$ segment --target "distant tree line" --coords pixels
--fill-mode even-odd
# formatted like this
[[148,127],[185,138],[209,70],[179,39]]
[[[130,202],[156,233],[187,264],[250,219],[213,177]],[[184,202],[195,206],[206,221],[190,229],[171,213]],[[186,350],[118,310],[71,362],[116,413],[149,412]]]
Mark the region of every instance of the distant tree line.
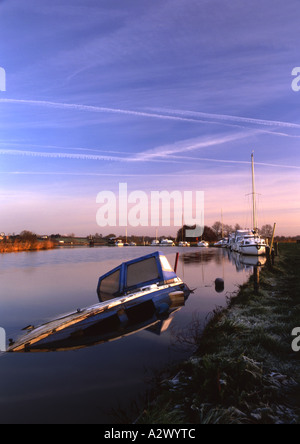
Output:
[[[118,236],[114,233],[103,235],[98,233],[89,235],[83,238],[76,238],[75,234],[62,235],[58,233],[47,236],[40,236],[28,230],[24,230],[19,234],[14,234],[9,236],[5,236],[0,242],[0,252],[35,250],[52,248],[59,243],[59,240],[67,238],[71,240],[80,239],[86,239],[87,245],[92,240],[93,242],[104,245],[112,238],[122,239],[123,241],[134,242],[138,245],[150,244],[154,238],[150,236],[140,236],[134,235],[126,236],[122,235]],[[177,231],[177,236],[168,235],[168,238],[176,242],[184,241],[193,242],[201,239],[211,243],[215,242],[242,228],[239,224],[231,225],[222,224],[222,222],[217,221],[211,227],[207,226],[204,227],[203,235],[199,239],[189,238],[186,234],[187,230],[194,230],[196,226],[189,226],[185,225]],[[259,232],[262,237],[270,239],[273,233],[273,228],[269,223],[262,226]],[[291,242],[300,241],[300,235],[291,237],[287,236],[275,236],[275,241],[284,242]],[[158,239],[159,241],[167,236],[160,236]]]
[[[208,242],[215,242],[221,239],[229,236],[230,234],[243,229],[239,224],[235,224],[235,226],[224,224],[220,221],[216,221],[211,227],[205,226],[203,234],[202,239]],[[184,241],[192,242],[195,238],[189,238],[185,235],[187,230],[195,229],[197,226],[189,226],[185,225],[178,230],[176,240],[177,242]],[[272,239],[273,231],[273,227],[269,224],[267,224],[262,226],[259,230],[259,234],[264,238]],[[300,241],[300,235],[292,237],[288,236],[275,236],[275,241]]]

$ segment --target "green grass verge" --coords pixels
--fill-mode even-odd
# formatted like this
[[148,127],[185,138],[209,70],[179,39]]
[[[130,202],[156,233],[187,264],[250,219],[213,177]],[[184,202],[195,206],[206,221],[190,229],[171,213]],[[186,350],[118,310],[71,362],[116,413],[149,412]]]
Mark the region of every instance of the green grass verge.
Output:
[[293,338],[291,334],[293,329],[300,326],[300,244],[282,244],[280,248],[280,253],[273,268],[265,267],[260,274],[260,287],[258,292],[254,291],[253,277],[230,298],[228,305],[225,309],[217,311],[200,337],[196,353],[187,361],[176,366],[172,374],[157,384],[151,401],[137,423],[157,424],[299,424],[300,404],[300,352],[294,352],[291,346]]

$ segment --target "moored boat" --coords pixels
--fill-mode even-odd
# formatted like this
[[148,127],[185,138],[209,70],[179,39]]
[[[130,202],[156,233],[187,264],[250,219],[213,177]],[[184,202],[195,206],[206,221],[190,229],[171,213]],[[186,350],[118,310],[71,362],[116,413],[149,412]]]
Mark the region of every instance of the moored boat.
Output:
[[224,238],[214,244],[214,247],[218,247],[225,248],[227,246],[228,242],[228,238]]
[[235,236],[231,245],[231,250],[236,252],[240,252],[240,245],[243,240],[246,236],[252,236],[253,234],[251,230],[238,230],[235,232]]
[[167,239],[163,239],[162,241],[161,239],[160,246],[165,246],[170,247],[175,246],[175,243],[171,240]]
[[259,236],[255,234],[251,235],[253,236],[245,236],[242,240],[239,246],[239,251],[241,254],[255,256],[265,255],[267,246],[266,241]]
[[201,241],[197,243],[197,246],[203,248],[203,247],[205,248],[209,247],[209,243],[205,241]]
[[265,240],[260,238],[258,234],[257,214],[256,193],[255,182],[254,159],[254,154],[253,151],[251,157],[252,179],[252,220],[253,228],[252,232],[248,235],[244,235],[240,242],[236,251],[240,252],[241,254],[254,256],[258,256],[265,255],[267,251],[267,245]]
[[159,240],[155,239],[157,240],[153,240],[150,245],[151,246],[158,247],[160,244]]

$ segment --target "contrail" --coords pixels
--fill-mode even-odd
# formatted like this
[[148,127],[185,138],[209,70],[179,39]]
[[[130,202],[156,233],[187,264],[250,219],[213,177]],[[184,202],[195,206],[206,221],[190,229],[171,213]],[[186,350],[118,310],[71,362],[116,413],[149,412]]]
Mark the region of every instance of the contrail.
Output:
[[[28,150],[0,148],[0,154],[7,155],[41,157],[68,159],[104,161],[115,161],[131,163],[142,162],[171,163],[176,163],[189,162],[191,159],[182,157],[178,159],[174,156],[172,159],[172,154],[180,153],[184,153],[197,150],[202,148],[215,146],[241,139],[249,136],[256,132],[254,129],[246,132],[240,132],[235,134],[223,135],[216,137],[201,138],[191,139],[173,144],[157,147],[151,150],[145,151],[141,153],[123,153],[124,156],[110,155],[99,154],[52,152]],[[46,149],[48,146],[40,147]],[[102,152],[107,153],[107,151],[102,150]],[[119,152],[116,154],[122,154]]]
[[58,102],[46,101],[31,100],[15,99],[0,99],[0,103],[6,103],[23,104],[37,106],[43,106],[51,108],[62,109],[69,109],[78,111],[82,111],[102,113],[112,113],[130,115],[155,118],[169,120],[183,121],[194,122],[199,122],[199,119],[189,118],[177,116],[170,116],[140,111],[103,107],[87,105],[75,104]]
[[101,155],[83,154],[52,152],[28,151],[18,150],[0,149],[0,155],[26,156],[33,157],[51,158],[60,159],[90,160],[97,161],[123,162],[133,163],[136,162],[141,162],[148,161],[146,162],[167,163],[174,163],[177,164],[183,162],[178,160],[156,159],[146,159],[135,157],[129,157],[111,156]]
[[[46,175],[53,176],[51,175],[58,176],[75,176],[96,177],[120,177],[120,173],[94,173],[76,172],[46,171],[48,172],[36,171],[4,171],[0,173],[0,174],[13,175],[42,175],[42,176]],[[193,176],[198,177],[200,173],[196,172],[192,173],[188,172],[186,173],[153,173],[147,174],[147,177],[189,177]],[[145,173],[122,173],[122,177],[145,177]]]
[[[202,123],[214,125],[223,125],[233,127],[240,126],[243,124],[259,125],[265,127],[276,127],[294,129],[300,129],[300,124],[288,122],[277,121],[220,114],[215,114],[203,112],[198,112],[174,109],[150,108],[150,112],[106,107],[49,101],[37,100],[13,99],[1,98],[0,103],[4,103],[25,104],[35,106],[43,106],[51,108],[101,113],[110,113],[152,118],[197,123]],[[296,135],[292,135],[275,131],[261,130],[262,133],[267,133],[286,137],[299,138],[300,136]],[[250,127],[241,126],[244,128]]]
[[[169,155],[168,159],[138,158],[131,158],[111,156],[84,154],[54,153],[31,151],[14,150],[0,149],[0,155],[28,156],[33,157],[53,158],[60,159],[94,160],[97,161],[138,162],[156,162],[158,163],[163,162],[181,164],[184,162],[199,161],[233,164],[250,165],[251,161],[243,161],[219,159],[183,156]],[[296,169],[300,169],[300,166],[268,163],[260,162],[256,162],[256,165],[279,168]],[[30,174],[32,173],[20,172],[11,172],[11,174]],[[96,175],[93,173],[87,173],[84,175]],[[101,174],[98,175],[113,175],[111,174]],[[47,172],[43,172],[42,174],[47,174]],[[62,174],[68,174],[67,172]],[[145,177],[145,174],[141,175]],[[164,177],[166,174],[162,174]],[[158,174],[152,175],[157,176]],[[136,176],[135,174],[131,176]]]
[[253,124],[265,126],[273,126],[285,128],[293,128],[300,129],[300,124],[293,123],[289,122],[268,120],[262,119],[252,118],[222,114],[218,114],[199,112],[190,111],[173,109],[151,108],[152,112],[166,113],[163,115],[177,115],[181,117],[197,119],[197,117],[209,119],[229,121],[234,122],[248,124]]
[[[107,150],[109,149],[104,150],[100,148],[96,149],[92,148],[80,147],[69,147],[53,145],[49,145],[33,144],[17,142],[6,142],[0,141],[0,147],[1,145],[5,147],[10,146],[10,147],[27,148],[54,149],[58,149],[70,151],[82,151],[98,153],[120,154],[124,154],[124,151]],[[137,153],[126,151],[125,154],[130,155],[134,155]]]
[[132,160],[125,157],[109,156],[102,155],[82,154],[74,154],[54,152],[48,152],[30,151],[16,150],[0,149],[0,154],[5,155],[24,156],[37,157],[58,158],[56,159],[64,158],[68,159],[89,160],[95,160],[118,161],[130,161]]
[[[236,164],[247,165],[251,165],[251,161],[239,161],[235,160],[215,159],[210,158],[192,157],[185,157],[173,155],[170,156],[171,159],[185,160],[188,159],[192,161],[202,161],[220,163]],[[255,164],[257,166],[264,166],[277,168],[296,169],[300,169],[300,166],[293,165],[277,164],[261,162],[256,161]]]
[[247,132],[242,132],[231,134],[221,135],[217,137],[213,137],[199,138],[191,139],[169,145],[162,146],[137,154],[137,158],[143,160],[147,160],[155,158],[161,158],[166,157],[170,159],[173,153],[184,153],[197,150],[202,148],[213,147],[217,145],[221,145],[248,137],[257,134],[257,130],[249,130],[249,128]]

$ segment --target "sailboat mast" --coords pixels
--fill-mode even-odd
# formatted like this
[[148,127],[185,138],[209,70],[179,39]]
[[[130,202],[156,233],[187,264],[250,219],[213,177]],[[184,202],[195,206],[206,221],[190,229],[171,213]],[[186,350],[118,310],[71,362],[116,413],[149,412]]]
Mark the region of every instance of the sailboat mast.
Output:
[[224,231],[223,216],[223,209],[221,209],[221,215],[222,229],[222,240],[224,237]]
[[255,180],[254,161],[254,153],[253,151],[251,156],[252,164],[252,188],[253,206],[253,228],[256,232],[257,229],[256,210],[256,197]]

